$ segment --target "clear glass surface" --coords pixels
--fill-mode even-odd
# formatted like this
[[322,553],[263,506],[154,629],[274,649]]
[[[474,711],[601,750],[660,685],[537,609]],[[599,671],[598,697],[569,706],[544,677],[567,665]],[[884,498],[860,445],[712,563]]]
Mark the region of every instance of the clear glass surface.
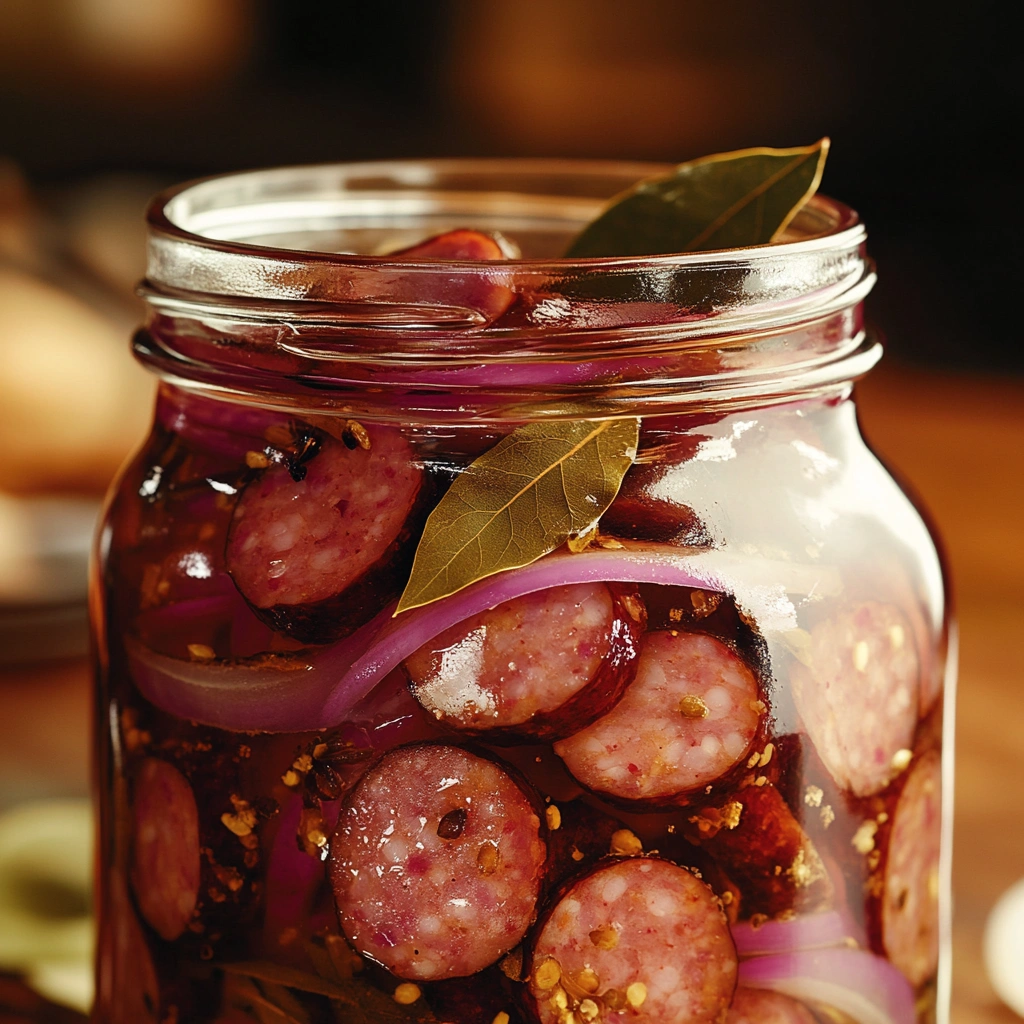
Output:
[[[859,436],[852,387],[880,354],[864,330],[861,303],[874,278],[855,213],[818,197],[779,246],[645,259],[560,261],[556,254],[606,200],[652,167],[531,161],[360,165],[281,170],[213,179],[160,196],[150,211],[149,314],[135,341],[137,354],[164,378],[152,431],[112,491],[92,590],[98,666],[101,920],[97,1021],[396,1021],[544,1024],[834,1020],[884,1024],[944,1020],[949,805],[942,715],[950,698],[947,613],[939,557],[921,517]],[[588,548],[555,551],[421,608],[393,616],[426,517],[471,463],[515,430],[550,420],[639,421],[638,456]],[[500,231],[520,247],[521,257],[460,265],[381,256],[447,229]]]

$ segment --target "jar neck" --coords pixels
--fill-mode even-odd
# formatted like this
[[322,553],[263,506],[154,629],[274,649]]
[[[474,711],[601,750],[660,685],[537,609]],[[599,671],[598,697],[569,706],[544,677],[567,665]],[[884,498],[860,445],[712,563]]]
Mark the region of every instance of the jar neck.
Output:
[[[147,323],[134,339],[137,356],[166,380],[182,387],[269,406],[339,411],[396,421],[640,415],[705,406],[767,404],[838,388],[870,369],[880,352],[864,333],[862,302],[875,281],[862,226],[851,209],[819,195],[804,207],[778,244],[706,253],[572,260],[558,256],[612,195],[644,175],[636,165],[517,161],[449,162],[288,168],[208,180],[157,198],[151,208],[149,270],[142,292],[149,304]],[[467,226],[504,233],[519,244],[523,257],[485,261],[435,261],[380,256],[438,231]]]
[[447,335],[433,335],[431,349],[418,356],[339,344],[337,337],[294,329],[293,325],[259,326],[230,321],[154,315],[133,339],[137,357],[166,381],[191,392],[273,408],[353,415],[394,422],[513,421],[543,417],[593,418],[763,406],[839,391],[871,369],[881,355],[880,345],[865,332],[861,302],[788,329],[754,331],[709,338],[666,331],[604,348],[570,353],[517,349],[486,355],[454,351]]

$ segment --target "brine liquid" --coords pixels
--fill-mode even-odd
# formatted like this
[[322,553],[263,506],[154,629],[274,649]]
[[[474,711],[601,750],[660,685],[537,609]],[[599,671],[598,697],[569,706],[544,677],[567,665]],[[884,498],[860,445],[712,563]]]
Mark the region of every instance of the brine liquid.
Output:
[[301,420],[164,391],[157,431],[125,474],[109,515],[101,688],[103,837],[99,1020],[536,1022],[906,1020],[932,1020],[940,940],[941,753],[944,628],[939,568],[922,521],[858,439],[850,403],[810,403],[710,418],[645,420],[640,455],[587,552],[553,551],[548,585],[519,592],[509,572],[506,599],[445,617],[444,600],[418,613],[419,633],[390,618],[427,516],[455,477],[503,432]]

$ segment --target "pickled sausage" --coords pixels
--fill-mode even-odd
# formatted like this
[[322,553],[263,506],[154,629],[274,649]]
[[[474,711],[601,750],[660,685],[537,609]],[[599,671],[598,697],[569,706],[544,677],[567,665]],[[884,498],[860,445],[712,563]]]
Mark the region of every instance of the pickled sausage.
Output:
[[720,1021],[730,1003],[737,979],[737,956],[722,909],[711,890],[687,870],[665,861],[641,857],[607,863],[574,884],[554,907],[540,931],[532,951],[529,987],[534,1011],[541,1024],[560,1024],[567,1020],[593,1020],[639,1024],[709,1024]]
[[510,734],[544,740],[567,736],[608,713],[622,695],[635,674],[645,610],[635,587],[618,584],[593,583],[563,586],[519,597],[481,613],[445,631],[406,660],[412,691],[422,705],[444,725],[494,740]]
[[937,968],[939,949],[939,918],[941,823],[941,763],[938,753],[928,752],[912,767],[896,803],[887,840],[882,829],[878,834],[879,846],[884,848],[879,871],[869,882],[868,891],[877,893],[877,901],[869,908],[874,941],[915,987],[927,980]]
[[174,940],[182,934],[191,920],[197,903],[200,883],[200,851],[198,812],[193,791],[185,777],[169,763],[157,758],[147,758],[140,765],[134,780],[133,795],[133,848],[131,880],[138,906],[144,918],[163,939]]
[[[471,310],[481,315],[487,321],[492,321],[505,312],[515,297],[515,292],[506,284],[478,273],[461,273],[457,270],[443,276],[436,275],[404,277],[400,269],[396,269],[389,280],[391,302],[406,298],[419,304],[427,301]],[[394,260],[455,261],[502,261],[518,254],[517,248],[501,236],[468,229],[456,229],[424,240],[411,247],[390,253],[389,258]]]
[[695,633],[662,631],[647,634],[643,639],[636,677],[617,706],[607,716],[553,747],[576,779],[589,789],[621,799],[657,803],[686,802],[688,796],[721,778],[747,756],[766,709],[759,697],[758,683],[753,673],[732,649],[713,637]]
[[906,752],[912,748],[919,707],[919,664],[911,629],[904,615],[895,606],[866,602],[817,625],[812,631],[805,664],[795,664],[792,674],[792,692],[800,718],[821,759],[839,786],[858,796],[867,796],[882,790],[900,772]]
[[328,642],[353,631],[379,611],[400,589],[411,560],[410,519],[424,479],[407,442],[397,430],[377,426],[367,429],[368,449],[323,436],[318,453],[302,465],[305,474],[297,480],[287,466],[271,465],[245,488],[235,509],[226,548],[228,570],[242,594],[265,620],[305,642]]
[[404,979],[429,980],[468,976],[495,962],[520,941],[535,918],[547,851],[537,810],[517,780],[496,763],[453,746],[424,744],[395,749],[370,768],[345,800],[330,846],[329,874],[343,931],[354,948]]
[[771,991],[744,987],[738,987],[724,1024],[816,1024],[817,1019],[805,1005],[783,994]]

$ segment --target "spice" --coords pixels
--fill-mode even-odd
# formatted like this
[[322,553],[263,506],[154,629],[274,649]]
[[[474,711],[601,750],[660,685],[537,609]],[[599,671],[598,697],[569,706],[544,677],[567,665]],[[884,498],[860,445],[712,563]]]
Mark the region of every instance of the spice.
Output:
[[522,980],[523,955],[521,947],[517,947],[505,956],[499,963],[499,968],[506,977],[513,981],[518,981]]
[[499,860],[499,851],[497,845],[492,842],[485,842],[481,846],[478,852],[477,859],[478,870],[483,874],[488,875],[494,873],[498,866]]
[[546,821],[548,828],[552,831],[559,829],[561,822],[561,816],[559,808],[553,804],[547,807],[545,813]]
[[626,992],[626,1000],[631,1007],[637,1009],[645,1002],[647,995],[647,989],[643,982],[634,982],[627,987]]
[[398,985],[395,990],[393,996],[395,1002],[401,1005],[411,1005],[419,999],[422,993],[418,985],[406,982]]
[[446,840],[455,840],[461,837],[467,822],[467,811],[463,808],[454,808],[446,813],[441,819],[437,827],[437,834],[439,838]]
[[617,947],[619,940],[619,934],[617,929],[611,925],[605,925],[600,926],[589,933],[589,938],[592,944],[601,949],[606,950],[611,950]]
[[851,843],[858,853],[866,856],[874,848],[875,842],[875,838],[878,828],[878,822],[871,820],[867,820],[860,825],[851,840]]
[[700,696],[693,694],[687,694],[681,697],[678,706],[678,710],[682,713],[684,717],[694,719],[702,719],[708,716],[709,710],[706,704]]
[[549,958],[542,963],[537,969],[535,973],[534,980],[536,987],[542,990],[552,989],[559,981],[561,977],[561,969],[558,961],[553,958]]
[[642,841],[631,830],[621,829],[612,834],[610,845],[610,853],[619,856],[635,856],[643,853]]

